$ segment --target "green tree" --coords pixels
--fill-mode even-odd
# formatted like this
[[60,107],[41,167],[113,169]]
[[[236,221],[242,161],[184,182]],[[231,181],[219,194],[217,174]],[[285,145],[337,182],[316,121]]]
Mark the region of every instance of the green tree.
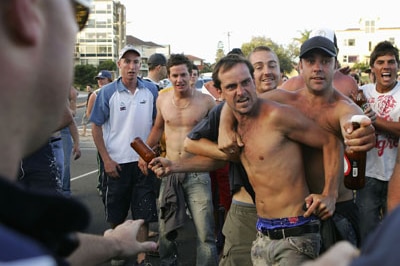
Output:
[[74,69],[74,75],[75,73],[74,80],[74,84],[75,88],[82,90],[86,87],[87,84],[92,84],[92,85],[96,84],[94,78],[96,75],[98,71],[96,67],[92,65],[76,65]]
[[301,37],[293,38],[291,43],[289,44],[288,45],[288,53],[290,54],[291,58],[295,58],[297,62],[300,52],[300,48],[303,43],[307,40],[308,40],[311,32],[311,30],[305,30],[301,31],[298,31]]
[[201,73],[205,73],[212,72],[213,70],[213,66],[209,63],[204,63],[203,69],[202,69]]
[[117,66],[115,62],[112,60],[105,60],[107,61],[103,61],[98,65],[97,70],[97,71],[104,70],[115,71],[117,70]]
[[368,64],[364,62],[360,62],[358,63],[354,63],[351,69],[354,71],[359,72],[357,73],[365,72],[368,68],[369,70],[369,64]]
[[218,62],[221,58],[225,56],[224,50],[220,48],[219,50],[218,48],[216,55],[215,62]]

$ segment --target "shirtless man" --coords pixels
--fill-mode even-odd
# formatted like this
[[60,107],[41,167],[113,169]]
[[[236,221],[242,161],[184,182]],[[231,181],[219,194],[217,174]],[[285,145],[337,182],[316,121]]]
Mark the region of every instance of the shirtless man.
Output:
[[[334,92],[333,96],[326,98],[333,103],[343,103],[337,106],[331,104],[331,109],[325,109],[326,111],[309,102],[311,104],[304,104],[295,97],[287,103],[293,105],[307,115],[318,122],[322,126],[335,133],[340,137],[345,134],[333,122],[328,124],[324,114],[328,115],[332,119],[336,120],[341,118],[345,119],[353,114],[362,114],[353,107],[347,108],[349,102],[341,93],[348,97],[354,96],[358,89],[358,86],[352,77],[344,74],[337,69],[338,62],[335,56],[335,70],[333,78],[333,86],[334,90],[329,89],[325,95]],[[355,205],[354,200],[353,191],[345,187],[341,178],[336,208],[336,212],[332,219],[322,224],[323,251],[329,248],[335,242],[342,239],[347,239],[354,245],[359,246],[359,236],[358,209]],[[306,92],[306,86],[308,86],[305,81],[304,75],[300,75],[292,78],[283,84],[280,88],[291,91],[302,90]],[[314,179],[310,184],[316,185],[312,190],[316,189],[320,190],[323,185],[322,180],[317,178],[320,173],[320,163],[316,164],[314,160],[308,160],[308,165],[307,169],[311,169],[310,174],[314,172]],[[330,40],[334,44],[337,51],[339,50],[337,46],[335,33],[329,29],[319,29],[313,31],[309,37],[318,36],[322,36]],[[369,133],[365,141],[366,146],[362,147],[365,151],[371,149],[375,140],[374,133],[369,125]],[[311,90],[311,94],[307,93],[302,93],[303,96],[298,97],[310,96],[315,95]],[[312,158],[318,159],[318,153],[313,152]],[[333,116],[335,110],[341,110],[340,114]],[[333,220],[335,227],[329,226]],[[339,124],[343,125],[346,120],[342,120]],[[373,110],[369,108],[368,113]],[[338,230],[340,234],[335,234]]]
[[[257,224],[258,235],[252,249],[252,259],[253,265],[260,265],[280,263],[290,265],[297,265],[301,262],[318,256],[320,247],[319,220],[315,215],[309,215],[318,208],[320,203],[320,195],[310,195],[305,178],[300,143],[323,149],[325,158],[328,180],[332,181],[327,187],[327,191],[333,199],[337,197],[337,187],[336,180],[341,170],[336,137],[324,131],[310,120],[291,107],[266,100],[257,99],[253,74],[254,70],[250,62],[240,56],[230,55],[220,60],[214,68],[213,79],[216,87],[220,89],[225,100],[238,122],[237,129],[243,140],[246,144],[240,154],[241,161],[249,177],[250,182],[255,191],[257,214],[259,218]],[[157,158],[150,163],[158,176],[162,175],[164,171],[175,171],[174,166],[163,158]],[[286,240],[286,236],[303,246],[305,252],[301,252]],[[306,196],[311,199],[309,208],[306,212],[303,208]],[[273,245],[276,256],[266,256]],[[321,212],[322,217],[329,214],[328,208],[323,208]],[[270,141],[260,141],[266,139]]]
[[[220,261],[218,266],[228,265],[232,266],[251,265],[251,258],[250,254],[252,243],[255,240],[257,231],[255,226],[257,219],[256,208],[254,202],[254,192],[248,181],[247,175],[241,164],[234,162],[238,155],[226,153],[218,149],[218,131],[221,111],[223,104],[215,107],[209,112],[208,116],[196,125],[185,140],[185,149],[194,154],[210,157],[219,160],[226,160],[230,161],[229,179],[231,188],[232,200],[222,231],[225,238],[225,243]],[[257,94],[276,89],[281,80],[280,66],[278,57],[268,46],[258,46],[252,50],[249,56],[249,60],[254,68],[254,78]],[[221,95],[221,90],[217,92]]]
[[[147,144],[151,147],[157,146],[165,130],[166,148],[166,158],[173,160],[193,156],[192,154],[185,152],[183,144],[186,136],[193,127],[204,117],[215,104],[211,96],[202,93],[194,89],[190,88],[190,80],[192,68],[192,63],[182,54],[172,54],[167,62],[167,69],[168,77],[173,86],[173,89],[159,94],[157,101],[157,114],[155,122],[150,134],[147,139]],[[211,191],[211,180],[208,172],[193,172],[178,176],[174,174],[163,179],[161,184],[159,201],[162,209],[164,200],[167,194],[166,185],[176,180],[183,189],[184,200],[188,207],[193,219],[197,234],[197,259],[196,265],[206,265],[208,266],[217,265],[217,253],[214,235],[214,224],[213,209]],[[160,236],[159,240],[160,246],[159,250],[160,254],[161,263],[167,263],[174,266],[178,259],[177,254],[177,246],[171,237],[169,226],[171,219],[163,219],[163,211],[159,216]],[[147,173],[147,164],[141,159],[139,163],[142,171]]]
[[[333,43],[326,38],[319,36],[310,39],[312,42],[307,41],[303,46],[303,52],[300,57],[300,65],[301,78],[306,82],[306,86],[293,92],[289,92],[279,89],[261,96],[276,101],[294,106],[303,113],[318,123],[321,127],[334,134],[341,139],[348,137],[353,138],[346,143],[359,146],[351,148],[355,150],[367,150],[373,147],[375,138],[374,131],[370,121],[365,121],[362,128],[349,135],[345,130],[350,126],[348,122],[351,116],[355,114],[363,114],[362,110],[349,99],[335,89],[332,85],[333,76],[335,67],[335,61],[334,56],[328,54],[325,50],[336,51]],[[339,183],[339,192],[337,208],[334,219],[337,225],[341,224],[342,226],[338,228],[341,238],[345,238],[351,241],[354,245],[358,245],[357,226],[357,210],[354,204],[352,191],[344,187],[343,180],[343,175],[341,173]],[[306,171],[310,190],[315,193],[323,193],[324,186],[322,160],[322,156],[321,151],[315,149],[305,148],[304,151],[306,160]],[[324,250],[338,240],[335,235],[325,235],[323,230],[323,247]],[[225,149],[229,149],[232,147],[224,143],[222,138],[218,144]],[[353,225],[354,230],[351,230]]]

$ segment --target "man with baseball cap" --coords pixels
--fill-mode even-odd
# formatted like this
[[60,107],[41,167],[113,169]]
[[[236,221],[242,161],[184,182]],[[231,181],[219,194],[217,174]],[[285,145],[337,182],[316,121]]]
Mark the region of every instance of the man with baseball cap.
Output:
[[[336,51],[336,62],[335,68],[336,70],[334,74],[333,85],[334,87],[345,95],[349,97],[357,93],[358,87],[356,82],[348,73],[348,68],[338,68],[340,67],[339,63],[337,59],[339,49],[337,45],[337,40],[335,32],[331,29],[327,28],[316,28],[310,33],[309,38],[320,36],[325,38],[329,40],[334,44]],[[304,81],[301,76],[295,76],[286,81],[281,87],[287,90],[295,90],[299,89],[304,86]]]
[[[304,112],[313,119],[317,121],[323,128],[327,128],[341,138],[345,138],[347,133],[343,130],[349,118],[355,114],[363,114],[359,108],[356,108],[350,99],[337,92],[337,90],[349,97],[349,93],[343,93],[347,89],[349,82],[343,77],[348,77],[355,86],[355,91],[359,88],[352,77],[343,74],[335,70],[337,50],[333,41],[332,32],[319,30],[315,32],[324,33],[310,38],[301,45],[299,67],[301,75],[290,79],[282,85],[283,89],[295,91],[297,96],[296,101],[286,101],[286,103],[291,104]],[[333,218],[321,223],[322,251],[326,250],[335,242],[342,239],[346,239],[356,246],[359,244],[358,213],[357,208],[353,200],[353,192],[345,187],[341,178],[339,180],[338,195],[335,206],[335,211],[333,214]],[[321,181],[318,181],[315,174],[324,169],[316,167],[321,159],[316,152],[310,150],[307,163],[314,165],[312,169],[313,173],[306,176],[313,177],[309,183],[311,191],[318,192],[321,188]],[[374,131],[369,121],[366,121],[360,129],[360,139],[364,137],[364,141],[359,143],[365,143],[362,149],[366,151],[370,149],[374,146]],[[329,108],[322,108],[324,103],[330,106]],[[316,118],[317,114],[325,118]]]
[[112,81],[112,76],[111,72],[110,72],[107,70],[100,70],[100,71],[95,78],[95,80],[102,79],[110,79],[108,80]]
[[[105,206],[106,219],[112,229],[123,223],[127,217],[130,209],[134,219],[141,219],[145,220],[137,237],[141,241],[148,240],[148,223],[158,221],[156,201],[156,193],[154,189],[155,176],[144,176],[138,166],[139,155],[128,145],[136,137],[147,139],[156,116],[156,102],[158,95],[158,91],[155,85],[138,77],[142,62],[140,53],[133,45],[128,45],[121,50],[117,64],[121,76],[114,81],[104,86],[99,90],[90,118],[94,143],[103,161],[104,169],[103,201]],[[139,253],[136,260],[139,265],[145,264],[145,253]]]
[[155,84],[159,90],[163,89],[163,84],[160,83],[161,80],[166,78],[167,76],[167,67],[166,69],[167,60],[165,56],[163,54],[159,53],[153,53],[149,58],[147,63],[149,69],[148,76],[144,78],[144,79],[149,81]]

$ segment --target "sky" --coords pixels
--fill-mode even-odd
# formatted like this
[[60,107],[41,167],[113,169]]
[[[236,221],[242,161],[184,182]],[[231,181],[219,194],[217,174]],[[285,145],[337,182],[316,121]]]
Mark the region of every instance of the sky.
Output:
[[183,53],[199,57],[210,63],[214,62],[219,42],[223,42],[225,54],[233,49],[251,41],[252,37],[266,37],[279,44],[286,45],[293,39],[301,36],[300,32],[317,28],[325,27],[337,30],[359,27],[360,18],[377,19],[380,26],[400,27],[400,6],[396,0],[374,1],[375,7],[363,0],[331,1],[311,0],[249,0],[243,1],[221,0],[200,0],[196,1],[174,0],[154,0],[141,2],[134,0],[119,0],[126,8],[127,35],[131,35],[144,41],[151,41],[158,44],[171,46],[171,53]]

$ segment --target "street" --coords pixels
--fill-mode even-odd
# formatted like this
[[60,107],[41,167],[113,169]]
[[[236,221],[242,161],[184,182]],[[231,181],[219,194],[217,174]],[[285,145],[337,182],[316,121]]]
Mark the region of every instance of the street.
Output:
[[[87,136],[80,136],[81,159],[75,160],[71,160],[71,185],[72,195],[83,202],[88,208],[92,217],[90,225],[86,232],[102,235],[105,230],[109,228],[105,220],[104,207],[101,198],[96,190],[97,182],[97,158],[96,160],[97,151],[92,139],[90,125],[88,125]],[[189,222],[178,235],[177,241],[179,248],[180,265],[185,266],[195,265],[195,254],[196,247],[193,223]],[[78,108],[76,117],[75,117],[80,133],[82,132],[81,120],[85,108]],[[147,256],[149,262],[154,266],[159,265],[159,258],[155,257]],[[80,92],[80,96],[78,99],[78,104],[87,100],[84,92]],[[150,226],[152,231],[158,231],[158,224],[153,222]],[[157,237],[154,237],[150,239],[157,242]],[[132,265],[134,261],[130,261],[128,265]],[[105,263],[104,266],[111,263]]]

